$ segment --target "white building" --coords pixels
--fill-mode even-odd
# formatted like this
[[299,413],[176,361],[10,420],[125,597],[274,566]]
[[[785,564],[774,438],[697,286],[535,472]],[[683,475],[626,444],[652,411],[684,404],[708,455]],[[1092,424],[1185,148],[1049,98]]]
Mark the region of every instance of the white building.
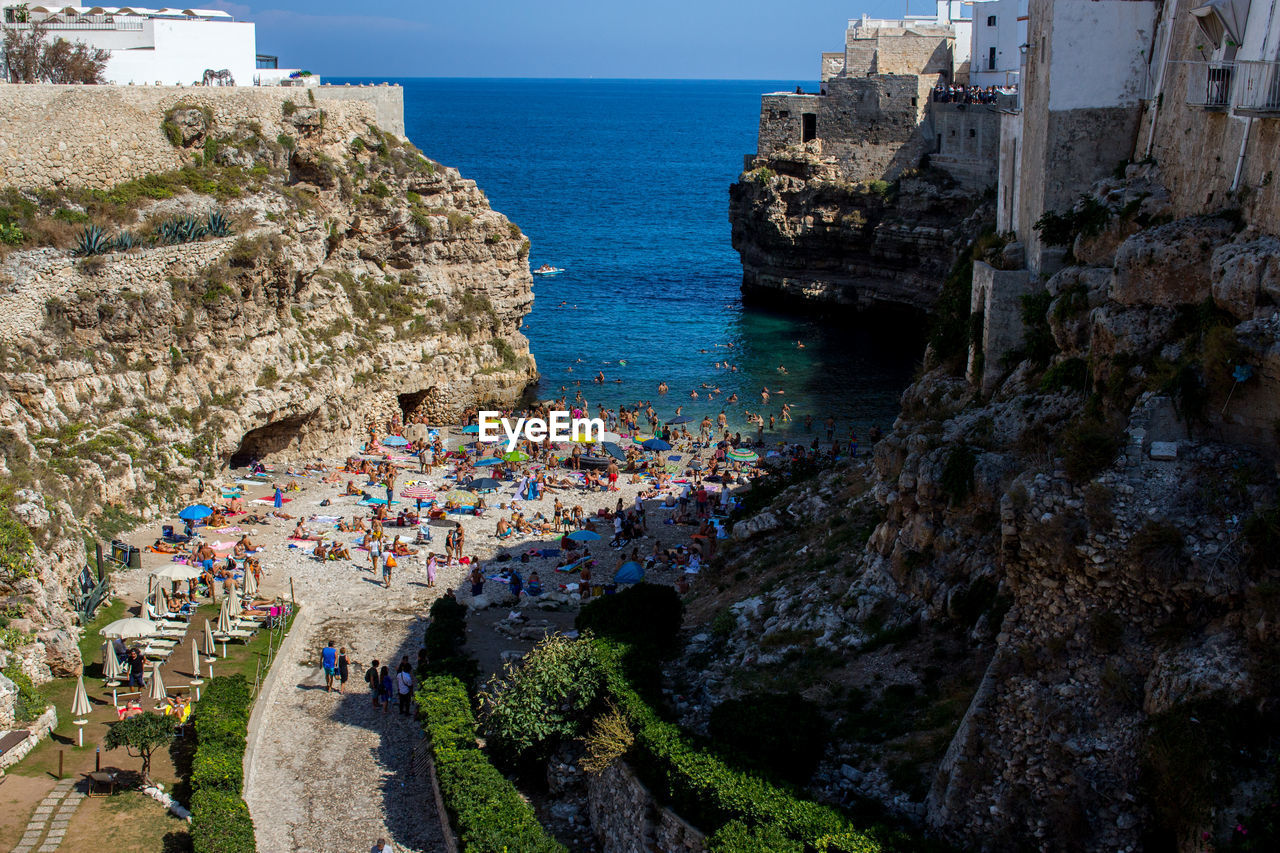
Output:
[[255,23],[236,20],[226,11],[195,9],[154,9],[138,7],[85,7],[23,4],[4,6],[3,25],[5,29],[24,28],[40,22],[52,37],[80,42],[111,53],[105,72],[106,82],[117,84],[140,84],[188,85],[201,82],[206,70],[229,72],[236,85],[275,84],[288,77],[290,69],[258,69]]
[[969,79],[971,85],[984,87],[993,86],[1010,86],[1018,84],[1022,49],[1027,42],[1028,0],[983,0],[972,3],[972,38],[970,56]]

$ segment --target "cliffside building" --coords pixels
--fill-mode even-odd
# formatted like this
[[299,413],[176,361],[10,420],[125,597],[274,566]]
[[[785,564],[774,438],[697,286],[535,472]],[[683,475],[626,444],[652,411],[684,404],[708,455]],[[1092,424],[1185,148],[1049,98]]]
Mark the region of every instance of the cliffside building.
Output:
[[984,0],[972,4],[971,42],[968,81],[970,85],[985,87],[991,86],[1012,87],[1019,83],[1022,51],[1027,42],[1028,0]]
[[106,82],[118,84],[190,85],[202,81],[206,70],[230,72],[230,81],[237,85],[273,85],[289,79],[292,69],[278,69],[274,57],[258,57],[255,23],[235,20],[227,11],[198,9],[154,9],[138,7],[89,7],[17,4],[4,6],[0,27],[8,31],[40,25],[51,36],[109,51],[110,57],[105,72]]

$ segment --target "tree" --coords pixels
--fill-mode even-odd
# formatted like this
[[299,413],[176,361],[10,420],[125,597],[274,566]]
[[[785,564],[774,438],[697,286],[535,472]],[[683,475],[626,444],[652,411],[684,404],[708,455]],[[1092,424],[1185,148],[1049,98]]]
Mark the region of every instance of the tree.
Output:
[[110,56],[108,51],[91,47],[83,42],[72,43],[60,37],[50,41],[46,37],[46,30],[42,24],[36,23],[25,29],[5,29],[0,62],[7,71],[9,83],[21,83],[100,84],[104,82],[104,71]]
[[155,749],[169,744],[173,735],[173,720],[152,711],[121,720],[110,727],[104,744],[109,751],[123,746],[131,757],[141,758],[142,764],[141,773],[145,782],[150,783],[151,754]]

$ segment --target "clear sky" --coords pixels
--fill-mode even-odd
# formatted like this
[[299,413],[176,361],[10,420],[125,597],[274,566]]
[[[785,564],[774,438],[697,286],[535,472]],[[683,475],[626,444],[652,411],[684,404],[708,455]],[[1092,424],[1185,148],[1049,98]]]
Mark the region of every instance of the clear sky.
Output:
[[[258,52],[279,56],[281,67],[302,67],[324,76],[423,77],[601,77],[752,79],[818,79],[820,52],[842,50],[845,21],[864,12],[876,17],[899,17],[906,10],[904,0],[644,0],[635,4],[606,0],[246,0],[206,0],[203,7],[225,9],[238,18],[256,22]],[[934,3],[914,0],[913,13],[933,13]]]

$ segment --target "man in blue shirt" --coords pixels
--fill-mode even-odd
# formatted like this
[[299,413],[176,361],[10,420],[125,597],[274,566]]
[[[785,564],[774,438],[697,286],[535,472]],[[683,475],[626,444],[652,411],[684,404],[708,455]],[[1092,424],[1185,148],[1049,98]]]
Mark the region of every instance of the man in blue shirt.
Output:
[[331,640],[322,651],[322,665],[325,673],[326,685],[326,693],[331,692],[334,678],[337,671],[337,652]]

